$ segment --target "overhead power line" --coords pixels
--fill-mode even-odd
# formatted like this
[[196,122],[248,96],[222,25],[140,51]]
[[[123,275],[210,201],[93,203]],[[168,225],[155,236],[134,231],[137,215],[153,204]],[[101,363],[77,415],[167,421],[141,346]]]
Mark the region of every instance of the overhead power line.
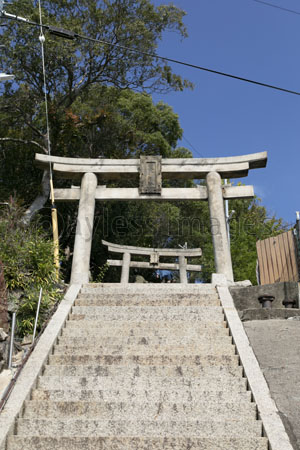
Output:
[[174,59],[137,50],[118,44],[111,43],[103,40],[96,39],[81,35],[77,34],[76,37],[82,39],[108,46],[112,46],[150,57],[170,62],[188,67],[215,74],[245,82],[265,87],[284,92],[300,96],[300,92],[295,91],[269,84],[246,78],[220,71],[189,63]]
[[300,15],[300,12],[293,10],[289,9],[276,5],[275,5],[271,3],[266,2],[262,0],[251,0],[257,3],[263,4],[267,6],[271,7],[291,13],[298,15]]
[[[107,46],[119,48],[136,54],[140,54],[149,57],[166,61],[180,65],[214,74],[237,80],[264,87],[283,92],[295,95],[300,96],[300,92],[262,82],[220,71],[174,59],[138,50],[119,44],[112,43],[107,41],[93,38],[83,35],[78,34],[72,31],[55,27],[50,25],[43,25],[43,28],[47,29],[51,34],[68,39],[73,40],[76,38]],[[40,27],[40,24],[28,20],[18,16],[15,16],[4,12],[0,18],[5,18],[17,20],[30,25]]]
[[187,143],[194,151],[194,152],[198,154],[199,156],[204,158],[204,155],[197,150],[193,145],[186,137],[184,134],[182,137]]

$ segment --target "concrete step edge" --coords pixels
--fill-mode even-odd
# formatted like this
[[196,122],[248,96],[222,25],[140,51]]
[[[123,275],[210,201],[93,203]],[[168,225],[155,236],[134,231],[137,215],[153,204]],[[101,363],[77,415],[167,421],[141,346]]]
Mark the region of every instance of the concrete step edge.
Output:
[[245,419],[229,420],[229,422],[225,416],[223,420],[207,420],[203,421],[198,419],[164,421],[156,420],[152,421],[142,420],[88,420],[67,418],[66,420],[58,419],[29,419],[19,418],[17,421],[17,434],[23,434],[36,436],[40,434],[47,435],[58,433],[62,436],[90,436],[88,435],[100,436],[104,433],[113,436],[115,432],[120,436],[129,436],[133,433],[144,436],[165,436],[174,437],[178,436],[193,437],[209,437],[213,432],[215,436],[220,436],[227,437],[228,435],[238,437],[242,432],[244,436],[259,437],[262,432],[262,425],[261,421],[251,420],[247,417]]
[[8,450],[39,450],[43,449],[62,450],[123,450],[192,450],[268,450],[268,444],[267,438],[261,437],[252,437],[248,439],[244,437],[211,438],[153,438],[131,437],[92,437],[78,438],[50,437],[40,436],[36,437],[18,436],[9,436],[8,441]]
[[58,354],[54,355],[50,355],[48,359],[48,363],[58,365],[65,364],[66,360],[73,365],[87,365],[93,362],[104,364],[109,366],[114,365],[125,365],[129,366],[137,365],[141,366],[148,365],[185,365],[189,366],[209,364],[214,365],[226,365],[237,364],[239,363],[239,359],[238,355],[232,354],[224,356],[225,355],[214,355],[210,354],[204,355],[188,355],[190,356],[182,355],[151,355],[147,356],[141,355],[117,355],[107,354],[96,356],[94,354],[76,355],[69,355]]
[[242,377],[243,373],[243,368],[237,365],[229,366],[174,366],[176,365],[170,366],[154,366],[156,365],[141,366],[137,365],[133,366],[121,365],[117,366],[97,365],[87,365],[83,366],[75,365],[48,365],[45,366],[42,376],[57,375],[69,376],[75,375],[79,372],[85,375],[93,376],[106,377],[115,376],[119,374],[123,374],[127,376],[149,376],[166,373],[164,376],[172,377],[189,376],[189,373],[196,374],[200,377],[217,374],[233,374]]

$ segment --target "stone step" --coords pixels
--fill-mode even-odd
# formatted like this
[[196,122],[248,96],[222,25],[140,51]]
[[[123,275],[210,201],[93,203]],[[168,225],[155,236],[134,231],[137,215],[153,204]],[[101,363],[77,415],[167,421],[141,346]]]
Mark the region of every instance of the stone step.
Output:
[[114,306],[73,306],[69,319],[72,320],[88,320],[99,321],[99,323],[106,320],[147,321],[152,321],[171,320],[193,322],[203,321],[222,322],[224,321],[224,315],[221,307],[213,306],[202,307],[194,306],[179,306],[175,307],[165,306],[126,306],[122,307]]
[[170,391],[175,389],[179,390],[186,387],[192,392],[209,390],[214,388],[219,389],[239,390],[246,389],[247,384],[245,378],[238,377],[227,372],[221,374],[217,372],[215,376],[204,377],[184,377],[180,376],[176,378],[153,376],[149,377],[145,376],[140,376],[129,378],[123,375],[112,377],[91,376],[87,375],[82,377],[72,376],[42,376],[38,378],[37,387],[40,389],[55,389],[59,386],[60,389],[68,389],[77,390],[85,389],[112,390],[118,387],[119,390],[139,389],[150,390],[160,389]]
[[145,298],[140,296],[133,296],[128,294],[124,295],[100,295],[96,296],[92,294],[81,294],[76,298],[75,306],[102,306],[106,305],[115,306],[140,306],[144,305],[151,306],[220,306],[220,301],[216,295],[217,294],[207,294],[201,297],[197,294],[170,296],[153,296],[150,298]]
[[200,354],[204,356],[211,355],[230,355],[235,354],[235,346],[223,341],[209,341],[205,342],[200,342],[196,345],[150,345],[130,345],[126,346],[109,344],[106,346],[96,342],[94,344],[94,348],[86,346],[80,346],[74,347],[71,342],[70,345],[57,345],[54,349],[54,354],[70,354],[70,352],[74,355],[96,354],[101,355],[109,354],[114,355],[135,355],[148,356],[156,354],[157,355],[196,355]]
[[65,328],[63,329],[63,333],[67,333],[77,331],[91,333],[98,332],[110,336],[122,334],[123,335],[137,335],[144,334],[145,332],[154,334],[155,335],[164,335],[168,336],[173,334],[180,335],[192,333],[198,335],[209,333],[217,333],[226,330],[227,335],[229,331],[226,327],[226,321],[215,322],[209,321],[193,322],[192,328],[190,323],[182,321],[179,328],[177,323],[171,320],[157,321],[125,321],[107,320],[95,321],[91,320],[87,321],[82,320],[78,321],[72,320],[67,321]]
[[93,284],[84,285],[81,289],[80,293],[85,294],[94,293],[106,294],[110,293],[119,294],[130,293],[147,295],[151,297],[154,293],[161,292],[167,295],[173,294],[176,295],[183,293],[198,293],[202,295],[206,293],[216,293],[216,289],[210,284],[185,284],[173,283],[175,284],[155,283],[142,284],[136,283],[130,283],[126,285],[117,283]]
[[51,437],[37,436],[33,437],[21,436],[10,436],[8,439],[8,450],[268,450],[268,442],[266,438],[258,437],[231,437],[219,438],[211,437],[199,439],[195,438],[162,438],[122,437],[87,437],[83,438],[77,437]]
[[[184,314],[179,312],[161,311],[161,314],[148,312],[147,314],[138,315],[137,313],[128,314],[119,307],[118,311],[113,313],[108,312],[102,315],[100,311],[94,313],[90,312],[88,314],[84,313],[76,314],[78,313],[71,313],[68,320],[77,322],[77,326],[86,328],[89,327],[88,321],[96,322],[100,325],[101,321],[121,321],[125,320],[129,322],[138,320],[147,322],[155,320],[156,316],[158,321],[166,320],[170,320],[174,322],[189,322],[191,325],[195,323],[211,321],[219,323],[224,321],[224,314],[220,311],[206,311],[202,314],[197,313],[193,314]],[[73,307],[76,308],[84,308],[82,307]]]
[[174,365],[166,366],[144,366],[134,365],[130,366],[114,365],[109,366],[107,365],[102,366],[100,365],[47,365],[43,373],[43,376],[62,376],[66,377],[71,376],[82,377],[87,376],[92,377],[96,376],[101,377],[114,377],[125,376],[129,378],[136,377],[150,377],[154,376],[175,378],[182,377],[206,377],[226,374],[230,374],[239,377],[243,377],[243,371],[242,367],[236,364],[231,367],[225,366],[208,366],[204,367],[193,365],[195,366],[178,366]]
[[241,435],[244,437],[260,437],[262,433],[262,425],[260,421],[252,420],[236,420],[224,421],[210,420],[164,421],[158,420],[154,421],[146,420],[126,420],[122,421],[114,420],[93,420],[75,419],[69,418],[65,420],[61,419],[56,420],[46,419],[27,419],[21,418],[17,420],[17,434],[28,436],[78,436],[82,437],[87,436],[118,436],[169,437],[212,437],[238,437]]
[[203,398],[196,402],[178,403],[159,402],[155,403],[150,401],[145,403],[137,402],[123,403],[125,402],[84,402],[78,401],[72,402],[60,401],[56,402],[44,401],[26,401],[23,416],[25,418],[57,418],[74,417],[89,419],[118,420],[123,420],[127,418],[134,417],[145,420],[155,420],[158,418],[165,421],[199,417],[204,418],[226,416],[231,419],[237,419],[241,417],[241,410],[244,419],[248,418],[249,420],[256,419],[256,404],[250,403],[244,399],[233,402],[220,403],[216,404],[211,402],[208,398]]
[[153,298],[168,298],[170,299],[178,297],[179,298],[185,298],[190,296],[194,296],[201,297],[210,296],[219,297],[218,292],[214,289],[200,289],[196,287],[192,286],[186,289],[178,288],[168,290],[164,288],[150,290],[146,288],[141,290],[129,289],[123,287],[118,290],[106,289],[108,290],[103,289],[99,291],[92,289],[87,292],[80,291],[78,298],[95,296],[100,298],[106,296],[111,298],[116,297],[116,298],[133,296],[136,297],[143,297],[151,300]]
[[238,355],[214,355],[210,354],[206,355],[195,354],[191,355],[187,354],[175,355],[177,354],[171,355],[167,354],[163,355],[149,355],[147,356],[138,354],[130,355],[115,355],[107,354],[103,355],[87,354],[86,353],[81,355],[61,354],[50,355],[48,361],[49,364],[60,365],[93,365],[97,364],[102,365],[126,365],[128,366],[135,365],[145,366],[150,365],[157,366],[161,365],[190,366],[196,365],[201,367],[212,366],[221,366],[231,367],[239,363],[239,359]]
[[123,286],[118,289],[105,289],[99,290],[91,289],[86,292],[80,291],[77,297],[91,296],[104,297],[102,296],[119,297],[134,296],[139,297],[143,297],[149,299],[156,297],[157,298],[176,298],[174,297],[182,298],[190,296],[196,296],[200,297],[211,296],[219,297],[218,293],[215,288],[210,288],[200,289],[194,286],[189,286],[185,288],[187,289],[177,287],[169,289],[165,289],[164,287],[159,287],[155,289],[150,289],[150,291],[146,285],[146,289],[136,289],[128,288]]
[[175,389],[174,390],[158,387],[147,388],[141,387],[142,388],[131,387],[126,390],[120,389],[115,385],[114,388],[107,390],[101,388],[97,389],[90,388],[72,389],[69,387],[63,390],[59,385],[52,389],[37,389],[32,392],[32,400],[63,401],[84,401],[88,402],[92,401],[119,402],[123,402],[128,403],[137,401],[146,403],[150,400],[153,402],[196,402],[201,401],[205,397],[211,402],[217,405],[228,402],[245,400],[251,402],[251,392],[246,390],[244,386],[239,389],[235,387],[233,392],[232,387],[224,386],[222,384],[208,388],[207,386],[202,388],[200,387],[194,390],[186,386],[181,386],[181,390]]
[[96,350],[99,346],[107,348],[111,348],[129,346],[148,346],[151,348],[159,346],[163,347],[166,346],[197,346],[210,343],[232,345],[232,338],[227,335],[219,335],[215,336],[214,333],[210,333],[205,336],[199,337],[184,335],[175,337],[172,335],[162,337],[160,336],[146,336],[148,335],[140,336],[105,336],[107,337],[96,335],[89,335],[84,338],[80,337],[72,337],[72,339],[68,336],[62,336],[58,338],[58,345],[70,347],[70,346],[79,347],[84,344],[86,348],[92,348]]
[[115,342],[119,339],[129,338],[134,339],[140,339],[146,337],[150,339],[159,340],[157,339],[166,340],[167,338],[178,339],[184,339],[191,338],[200,340],[210,338],[211,336],[220,337],[224,337],[229,336],[229,329],[216,324],[215,328],[207,328],[203,327],[198,329],[185,327],[178,327],[175,329],[166,328],[150,329],[150,327],[140,328],[131,328],[129,325],[125,330],[118,326],[110,328],[98,324],[98,328],[67,327],[62,330],[62,333],[59,339],[64,338],[73,341],[73,339],[81,339],[83,340],[92,338],[99,339],[110,339]]
[[229,333],[215,288],[210,285],[116,284],[84,285],[68,320],[41,375],[38,379],[30,400],[26,401],[21,416],[18,420],[14,431],[19,436],[10,436],[6,450],[113,450],[268,450],[267,439],[262,438],[262,424],[257,418],[257,409],[250,392]]

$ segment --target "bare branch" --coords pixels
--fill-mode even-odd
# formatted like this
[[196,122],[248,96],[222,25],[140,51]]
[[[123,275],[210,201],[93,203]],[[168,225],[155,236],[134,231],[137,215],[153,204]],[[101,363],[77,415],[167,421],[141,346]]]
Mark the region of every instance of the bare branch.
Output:
[[29,144],[34,145],[40,148],[44,153],[48,153],[48,149],[35,141],[31,140],[27,140],[21,139],[13,138],[7,137],[9,138],[0,138],[0,142],[13,142],[18,143]]
[[22,107],[17,107],[16,110],[20,112],[22,117],[23,117],[24,122],[40,137],[44,140],[46,139],[45,135],[33,125],[31,120],[29,121],[26,116],[26,113],[20,108]]

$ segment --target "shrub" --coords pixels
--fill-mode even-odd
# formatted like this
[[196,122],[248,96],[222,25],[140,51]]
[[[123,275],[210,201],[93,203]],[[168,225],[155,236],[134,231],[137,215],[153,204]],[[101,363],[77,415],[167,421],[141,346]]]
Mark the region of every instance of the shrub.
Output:
[[35,316],[40,288],[42,287],[43,291],[38,328],[41,326],[49,310],[60,297],[60,291],[57,287],[56,270],[53,260],[53,243],[46,234],[37,221],[28,226],[23,223],[22,219],[24,212],[23,208],[19,207],[13,199],[0,211],[0,260],[2,260],[4,267],[4,275],[9,294],[10,303],[13,303],[17,314],[18,333],[22,336],[33,332]]

